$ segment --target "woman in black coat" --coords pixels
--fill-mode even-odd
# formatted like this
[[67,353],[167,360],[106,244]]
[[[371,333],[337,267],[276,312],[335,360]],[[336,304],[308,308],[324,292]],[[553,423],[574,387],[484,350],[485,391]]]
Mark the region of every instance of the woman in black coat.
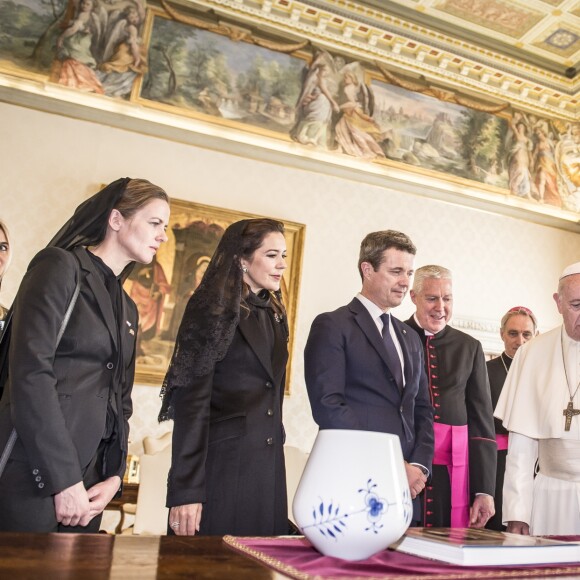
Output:
[[159,419],[174,418],[172,464],[168,480],[167,505],[170,509],[169,520],[170,531],[180,535],[278,535],[288,533],[286,481],[283,446],[282,408],[287,357],[288,330],[285,312],[280,299],[280,283],[287,263],[283,224],[269,219],[253,219],[234,223],[225,232],[200,285],[189,301],[180,327],[173,358],[164,383],[164,402]]
[[[123,277],[135,261],[148,262],[152,260],[159,245],[167,239],[165,230],[169,216],[168,196],[163,190],[145,180],[124,178],[116,181],[82,204],[49,245],[34,257],[18,291],[7,328],[10,332],[9,377],[0,405],[0,479],[0,530],[44,532],[98,532],[102,511],[119,490],[125,469],[135,360],[135,343],[138,319],[135,305],[122,288]],[[78,289],[68,322],[64,317]]]

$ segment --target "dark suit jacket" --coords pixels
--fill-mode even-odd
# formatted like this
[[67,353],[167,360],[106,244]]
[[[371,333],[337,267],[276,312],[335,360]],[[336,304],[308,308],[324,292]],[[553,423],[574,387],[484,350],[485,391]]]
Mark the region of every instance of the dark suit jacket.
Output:
[[[486,362],[489,379],[492,404],[492,408],[495,409],[505,381],[507,376],[507,373],[500,356]],[[502,421],[494,417],[495,432],[498,434],[503,434],[507,435],[509,433],[503,426]]]
[[225,357],[215,364],[213,372],[203,376],[191,376],[191,383],[173,391],[174,423],[171,467],[168,480],[167,507],[204,502],[200,532],[205,535],[271,535],[286,534],[288,530],[286,484],[283,446],[282,405],[284,396],[285,368],[288,355],[286,338],[280,323],[274,323],[275,343],[272,353],[254,314],[247,317],[242,316]]
[[[135,341],[138,321],[137,310],[132,300],[123,292],[124,323],[121,329],[117,328],[109,294],[94,264],[83,247],[70,252],[57,248],[47,248],[38,253],[32,261],[19,289],[14,305],[10,351],[10,376],[0,404],[0,453],[4,448],[14,425],[19,436],[10,459],[29,462],[31,477],[38,489],[39,497],[52,495],[82,480],[82,472],[94,456],[104,433],[109,393],[112,384],[120,418],[117,428],[120,433],[116,443],[107,455],[110,470],[122,478],[125,468],[134,368]],[[56,338],[79,275],[81,283],[80,292],[60,344],[56,347]],[[120,373],[114,373],[119,360],[125,361]],[[121,376],[124,384],[115,384],[114,376]]]
[[314,419],[322,429],[353,429],[391,433],[399,436],[404,458],[408,462],[416,462],[431,470],[433,454],[433,416],[424,367],[423,349],[418,336],[403,323],[391,316],[392,323],[403,351],[406,383],[401,395],[388,366],[384,344],[374,321],[363,304],[356,297],[351,303],[332,312],[319,315],[313,322],[305,350],[305,377]]

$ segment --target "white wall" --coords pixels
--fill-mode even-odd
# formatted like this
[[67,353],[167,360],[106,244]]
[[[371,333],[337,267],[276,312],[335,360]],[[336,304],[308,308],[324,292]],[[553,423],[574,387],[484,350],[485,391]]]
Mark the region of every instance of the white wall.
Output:
[[[391,228],[407,232],[418,247],[416,266],[437,262],[454,270],[455,317],[498,321],[507,309],[520,303],[534,309],[543,330],[560,323],[552,298],[559,272],[569,263],[580,259],[580,236],[570,232],[337,177],[254,160],[24,108],[0,102],[0,217],[10,226],[15,254],[10,272],[6,275],[0,300],[9,305],[29,260],[52,236],[81,200],[89,196],[100,184],[124,176],[147,178],[165,188],[172,197],[305,223],[307,227],[295,341],[291,395],[285,400],[285,420],[288,442],[308,450],[316,433],[305,394],[302,353],[312,319],[319,313],[349,302],[360,286],[356,265],[360,240],[370,231]],[[143,435],[168,430],[168,425],[157,426],[155,419],[159,407],[158,388],[137,386],[135,390],[135,416],[132,422],[132,450],[138,453]],[[404,319],[413,312],[409,297],[394,314]]]

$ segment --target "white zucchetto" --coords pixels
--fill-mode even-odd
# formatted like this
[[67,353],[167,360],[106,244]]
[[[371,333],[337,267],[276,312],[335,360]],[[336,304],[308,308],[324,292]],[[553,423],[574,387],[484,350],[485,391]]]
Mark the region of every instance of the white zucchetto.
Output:
[[580,262],[576,262],[576,263],[570,265],[565,268],[562,273],[559,279],[560,280],[566,277],[571,275],[580,274]]

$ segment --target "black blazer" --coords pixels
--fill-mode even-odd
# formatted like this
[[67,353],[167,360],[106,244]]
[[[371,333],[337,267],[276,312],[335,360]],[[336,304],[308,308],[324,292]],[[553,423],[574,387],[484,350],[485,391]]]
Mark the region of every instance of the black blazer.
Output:
[[332,312],[319,315],[313,322],[305,350],[305,377],[314,419],[322,429],[353,429],[391,433],[399,436],[404,458],[408,462],[416,462],[431,470],[433,454],[433,415],[424,368],[423,348],[417,335],[405,324],[391,316],[391,320],[403,352],[405,371],[405,387],[401,394],[388,367],[386,351],[376,324],[363,304],[356,297],[351,303]]
[[[507,373],[500,356],[486,362],[490,386],[490,389],[493,409],[495,409],[504,384],[507,377]],[[509,432],[505,429],[501,420],[494,417],[495,434],[502,434],[507,435]]]
[[[94,264],[84,248],[77,248],[71,252],[57,248],[46,248],[36,255],[23,279],[15,301],[9,357],[10,375],[0,405],[0,453],[4,448],[12,428],[16,428],[18,438],[10,459],[29,462],[31,478],[37,487],[40,496],[52,495],[82,480],[82,472],[94,456],[104,433],[109,392],[112,385],[119,414],[118,430],[120,435],[107,456],[109,468],[122,478],[125,470],[129,427],[128,420],[132,411],[131,398],[135,361],[135,343],[138,321],[137,310],[132,300],[123,292],[123,324],[121,330],[117,328],[109,294]],[[78,298],[60,344],[55,348],[57,335],[80,274],[81,287]],[[116,374],[114,366],[124,360],[122,372]],[[122,384],[115,384],[114,377],[121,375]]]

